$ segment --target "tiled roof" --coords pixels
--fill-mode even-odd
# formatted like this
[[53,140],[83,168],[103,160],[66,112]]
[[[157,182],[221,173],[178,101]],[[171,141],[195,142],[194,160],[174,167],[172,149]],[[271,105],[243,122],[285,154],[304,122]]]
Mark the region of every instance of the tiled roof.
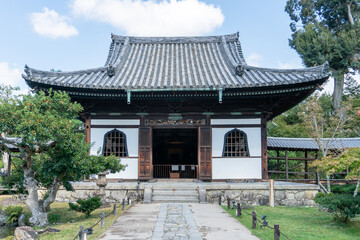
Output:
[[49,85],[74,88],[87,89],[140,90],[166,89],[185,90],[197,89],[242,88],[288,85],[326,79],[329,75],[327,64],[310,68],[291,70],[285,70],[262,68],[247,65],[244,59],[237,33],[231,35],[200,37],[129,37],[112,35],[112,41],[106,63],[104,67],[79,71],[67,72],[53,72],[37,70],[26,66],[24,78],[30,85],[38,83]]
[[[310,138],[292,138],[272,137],[268,137],[267,140],[267,145],[270,150],[270,148],[291,149],[301,149],[316,150],[319,148],[318,147],[314,140]],[[323,145],[326,145],[329,141],[328,146],[329,144],[329,149],[338,149],[349,148],[360,147],[360,138],[338,138],[331,140],[327,138],[321,140],[323,140]]]

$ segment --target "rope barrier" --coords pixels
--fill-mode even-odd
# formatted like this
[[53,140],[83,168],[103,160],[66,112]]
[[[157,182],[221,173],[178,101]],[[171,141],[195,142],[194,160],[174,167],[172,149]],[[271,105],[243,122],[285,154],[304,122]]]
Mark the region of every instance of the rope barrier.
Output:
[[[250,213],[246,211],[242,208],[241,207],[242,212],[244,212],[249,215],[252,216],[252,213]],[[280,234],[287,239],[290,240],[290,238],[288,237],[280,231]],[[257,216],[256,219],[259,223],[263,224],[263,222],[264,221],[260,220]],[[274,230],[274,228],[269,226],[270,225],[262,225],[270,229]]]
[[[92,226],[86,229],[91,229],[93,228],[100,223],[102,219],[100,218],[101,219]],[[113,212],[112,210],[109,214],[105,215],[105,219],[106,218],[113,214]],[[80,230],[77,235],[72,239],[75,240],[79,237],[80,233]],[[118,205],[116,204],[114,204],[116,207],[117,209]],[[119,204],[119,207],[123,206],[121,205],[123,204]]]

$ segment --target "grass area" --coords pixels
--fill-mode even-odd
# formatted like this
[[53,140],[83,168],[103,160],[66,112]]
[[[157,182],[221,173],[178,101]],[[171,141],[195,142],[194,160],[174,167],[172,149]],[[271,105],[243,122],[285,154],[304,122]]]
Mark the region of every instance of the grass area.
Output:
[[[285,207],[281,206],[272,208],[267,206],[255,206],[254,210],[250,209],[245,210],[250,213],[255,210],[259,219],[265,214],[269,223],[269,226],[273,227],[275,223],[280,225],[280,231],[291,239],[294,240],[323,240],[351,240],[360,239],[360,216],[347,223],[339,223],[334,221],[332,216],[330,213],[321,211],[316,207]],[[226,206],[223,206],[224,209],[249,229],[250,229],[253,234],[261,239],[274,239],[274,230],[267,228],[260,229],[260,225],[257,221],[257,229],[251,229],[252,225],[252,216],[245,213],[240,217],[236,217],[235,209],[228,210]],[[279,239],[286,239],[282,237]]]
[[[55,233],[47,233],[39,235],[40,240],[51,240],[55,239],[60,240],[70,240],[74,238],[77,234],[82,224],[85,228],[85,229],[90,227],[100,220],[101,212],[105,212],[105,216],[109,214],[111,215],[105,219],[105,226],[106,227],[102,228],[100,223],[93,228],[93,235],[87,235],[87,240],[95,240],[111,226],[114,222],[123,212],[121,209],[121,207],[117,209],[117,215],[110,214],[113,208],[111,207],[98,209],[92,212],[89,218],[86,218],[84,214],[74,211],[69,209],[68,203],[56,202],[51,205],[51,209],[49,215],[57,214],[60,215],[60,220],[58,224],[51,225],[47,227],[49,227],[61,230],[61,232]],[[31,216],[30,210],[24,205],[20,205],[24,207],[24,212],[27,219]],[[38,231],[44,228],[35,228]],[[126,206],[126,210],[131,206]],[[9,237],[8,239],[13,239],[13,237]]]
[[[39,237],[40,240],[55,239],[59,240],[66,239],[73,239],[79,231],[81,224],[86,228],[90,227],[100,220],[101,212],[105,212],[105,216],[112,212],[112,207],[106,208],[98,209],[91,213],[91,217],[86,218],[84,214],[73,211],[69,209],[68,203],[62,203],[56,202],[51,205],[51,210],[49,215],[53,214],[57,214],[61,215],[60,222],[62,223],[51,226],[53,228],[61,230],[61,232],[57,233],[53,233],[41,234]],[[100,235],[106,231],[123,212],[120,207],[117,210],[117,216],[111,215],[105,219],[105,226],[106,227],[102,228],[100,223],[93,228],[93,235],[87,235],[87,240],[93,240],[97,239]],[[127,210],[130,206],[125,206]],[[67,223],[72,221],[76,221],[72,223]]]

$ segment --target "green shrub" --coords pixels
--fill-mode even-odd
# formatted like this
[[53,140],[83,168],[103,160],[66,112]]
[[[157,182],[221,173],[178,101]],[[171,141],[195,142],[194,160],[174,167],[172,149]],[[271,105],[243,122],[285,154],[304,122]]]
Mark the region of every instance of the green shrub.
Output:
[[356,184],[348,184],[344,185],[335,185],[331,186],[331,189],[333,193],[338,194],[353,194],[355,190],[356,186]]
[[17,206],[9,206],[5,208],[5,213],[7,217],[6,222],[6,224],[10,225],[16,223],[23,212],[23,207]]
[[69,203],[69,206],[71,210],[76,210],[74,211],[85,213],[87,218],[88,217],[89,217],[91,212],[95,210],[101,206],[102,205],[101,200],[99,197],[94,197],[86,200],[79,199],[77,200],[77,204]]
[[61,218],[61,215],[59,214],[50,214],[52,215],[48,215],[48,220],[50,224],[59,223]]
[[316,203],[332,212],[336,220],[339,220],[345,222],[350,218],[355,218],[356,214],[360,214],[360,196],[353,197],[352,195],[346,194],[335,194],[331,193],[331,194],[318,193],[314,199]]

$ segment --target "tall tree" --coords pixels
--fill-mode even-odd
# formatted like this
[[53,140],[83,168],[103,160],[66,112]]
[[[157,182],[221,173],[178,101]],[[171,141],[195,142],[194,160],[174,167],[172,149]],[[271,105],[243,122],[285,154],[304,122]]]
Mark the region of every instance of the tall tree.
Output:
[[315,66],[328,62],[333,74],[335,81],[333,99],[333,109],[339,109],[342,98],[344,83],[344,75],[348,73],[350,69],[359,71],[360,65],[360,25],[358,21],[360,14],[360,0],[288,0],[285,9],[292,21],[290,27],[293,33],[289,41],[289,45],[296,50],[307,67]]
[[[24,199],[25,204],[30,208],[32,215],[30,219],[31,225],[42,226],[48,224],[47,216],[50,205],[54,201],[60,185],[62,185],[68,190],[72,189],[70,181],[80,180],[85,175],[95,174],[107,170],[118,172],[125,167],[113,156],[106,158],[102,156],[88,156],[89,144],[85,144],[85,138],[82,129],[82,122],[78,119],[78,115],[82,108],[80,104],[71,102],[69,96],[63,92],[42,92],[32,95],[17,96],[12,94],[11,88],[0,87],[0,131],[13,138],[0,136],[0,148],[5,152],[10,144],[18,148],[21,152],[15,157],[19,158],[17,167],[8,185],[27,189],[27,195]],[[37,189],[44,186],[47,190],[46,198],[40,198]]]
[[[319,100],[319,96],[315,94],[315,95],[308,99],[302,107],[302,110],[298,114],[301,119],[302,119],[308,134],[313,140],[316,144],[323,157],[327,156],[331,147],[335,140],[344,130],[345,125],[351,120],[353,116],[351,102],[343,103],[342,107],[337,109],[336,111],[330,112],[324,111],[321,101]],[[331,176],[327,175],[327,191],[330,192],[331,191],[330,184],[330,177]],[[319,180],[320,187],[321,184]]]

